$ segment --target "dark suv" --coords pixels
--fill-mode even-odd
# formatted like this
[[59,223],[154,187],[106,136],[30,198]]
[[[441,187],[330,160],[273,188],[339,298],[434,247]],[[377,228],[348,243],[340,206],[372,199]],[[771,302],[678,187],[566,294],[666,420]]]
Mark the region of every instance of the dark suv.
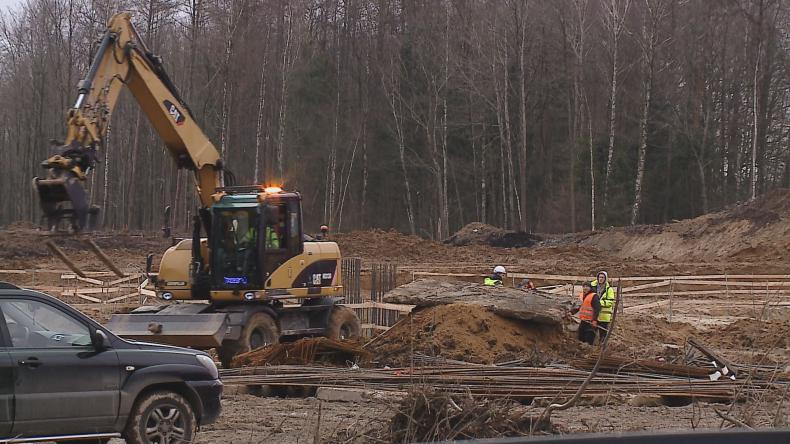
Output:
[[214,361],[203,352],[174,347],[122,340],[93,320],[53,297],[0,282],[0,442],[41,440],[103,442],[116,436],[134,444],[150,443],[163,444],[192,442],[197,427],[215,421],[219,414],[222,387]]

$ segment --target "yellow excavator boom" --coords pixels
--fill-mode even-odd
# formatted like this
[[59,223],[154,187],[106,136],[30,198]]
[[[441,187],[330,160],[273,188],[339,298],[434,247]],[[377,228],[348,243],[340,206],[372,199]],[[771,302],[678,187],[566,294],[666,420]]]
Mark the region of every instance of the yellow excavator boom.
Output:
[[179,167],[194,171],[197,190],[203,207],[211,207],[213,200],[211,196],[222,183],[222,165],[218,151],[194,120],[193,115],[164,70],[161,59],[149,50],[133,25],[129,13],[119,13],[111,18],[88,74],[78,85],[78,96],[74,105],[67,113],[67,136],[64,144],[58,144],[53,155],[41,164],[48,170],[46,178],[35,178],[34,182],[50,229],[54,228],[63,218],[70,218],[75,229],[86,229],[88,212],[88,197],[83,186],[86,173],[94,167],[98,154],[104,146],[104,140],[121,90],[124,86],[128,88],[155,129]]

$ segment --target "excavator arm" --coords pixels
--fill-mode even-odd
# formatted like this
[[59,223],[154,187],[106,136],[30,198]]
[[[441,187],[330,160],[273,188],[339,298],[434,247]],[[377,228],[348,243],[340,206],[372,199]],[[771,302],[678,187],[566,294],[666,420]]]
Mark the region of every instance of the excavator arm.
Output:
[[34,182],[49,229],[54,229],[62,219],[71,219],[73,228],[79,230],[87,228],[89,212],[89,198],[84,187],[86,174],[93,168],[105,143],[112,114],[122,88],[127,87],[163,141],[179,168],[187,168],[194,172],[197,191],[203,206],[210,207],[213,201],[212,196],[217,188],[222,186],[222,164],[218,151],[202,131],[163,68],[161,60],[148,49],[131,22],[130,13],[119,13],[111,18],[86,78],[78,83],[78,96],[74,105],[67,113],[67,136],[64,144],[56,144],[53,155],[41,164],[47,171],[46,178],[35,178]]

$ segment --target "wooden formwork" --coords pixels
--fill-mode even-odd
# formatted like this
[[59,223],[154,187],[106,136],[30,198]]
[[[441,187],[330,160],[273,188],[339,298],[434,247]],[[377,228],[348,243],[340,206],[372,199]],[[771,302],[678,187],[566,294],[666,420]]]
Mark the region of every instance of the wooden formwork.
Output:
[[375,263],[363,269],[362,261],[358,258],[344,258],[342,264],[343,281],[345,298],[344,305],[355,310],[362,324],[363,336],[370,337],[388,329],[398,322],[402,317],[410,312],[413,306],[397,304],[388,304],[383,302],[383,295],[397,286],[397,265],[385,263]]

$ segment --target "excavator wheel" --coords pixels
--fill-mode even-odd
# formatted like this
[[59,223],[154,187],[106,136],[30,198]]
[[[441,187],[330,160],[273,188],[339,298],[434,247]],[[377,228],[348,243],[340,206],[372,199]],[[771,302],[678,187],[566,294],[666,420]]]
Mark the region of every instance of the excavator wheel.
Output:
[[232,360],[234,356],[268,345],[279,343],[280,332],[276,322],[271,316],[265,313],[256,313],[250,317],[242,331],[240,339],[236,341],[224,341],[222,346],[217,351],[223,368],[229,368]]
[[347,307],[336,305],[332,310],[328,322],[326,332],[326,337],[333,339],[348,340],[357,340],[361,338],[361,323],[354,310]]

